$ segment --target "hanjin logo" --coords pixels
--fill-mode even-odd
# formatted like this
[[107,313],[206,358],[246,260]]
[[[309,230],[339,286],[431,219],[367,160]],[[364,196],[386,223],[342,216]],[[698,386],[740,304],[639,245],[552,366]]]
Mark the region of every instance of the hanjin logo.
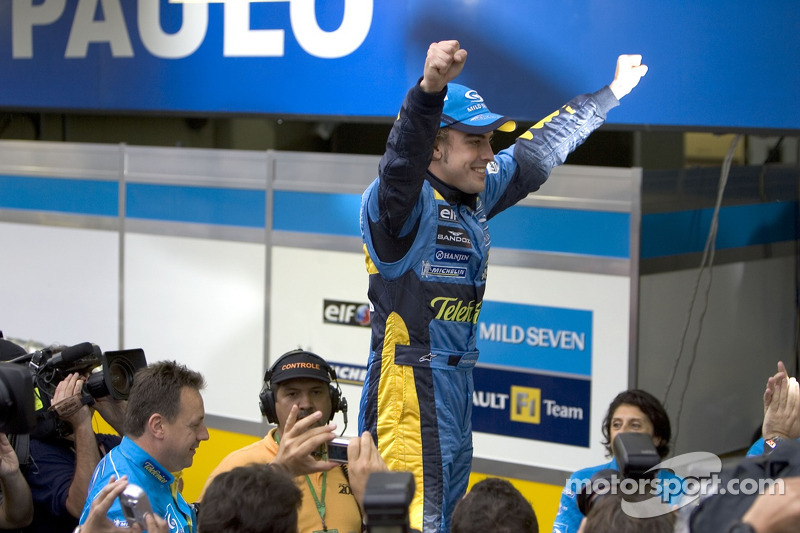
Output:
[[465,252],[452,251],[441,249],[436,249],[434,258],[438,261],[460,264],[468,263],[470,258],[470,254]]
[[441,226],[437,227],[437,236],[436,245],[447,245],[465,248],[471,248],[472,244],[470,239],[467,235],[466,232],[460,229]]

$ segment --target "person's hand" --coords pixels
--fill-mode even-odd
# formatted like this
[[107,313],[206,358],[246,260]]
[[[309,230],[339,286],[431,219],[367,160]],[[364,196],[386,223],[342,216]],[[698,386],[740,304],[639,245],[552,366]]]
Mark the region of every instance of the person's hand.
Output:
[[800,439],[800,385],[795,378],[789,378],[783,363],[778,361],[778,373],[768,379],[767,386],[763,396],[764,410],[764,421],[762,425],[762,437],[767,438],[777,437],[789,439]]
[[71,423],[73,428],[77,430],[78,426],[85,425],[91,426],[92,412],[88,405],[82,405],[77,409],[69,409],[67,415],[62,415],[63,410],[59,409],[60,405],[64,405],[68,402],[79,402],[84,380],[77,372],[69,375],[58,384],[54,393],[51,404],[55,408],[60,418]]
[[316,427],[312,427],[319,423],[323,413],[317,411],[297,421],[299,409],[297,405],[293,405],[281,434],[278,453],[272,463],[283,468],[293,477],[329,470],[337,466],[336,462],[316,460],[311,454],[321,449],[324,445],[335,437],[333,431],[336,427],[335,423]]
[[388,468],[375,445],[370,433],[366,431],[359,437],[352,437],[347,447],[348,463],[348,467],[350,486],[354,496],[363,510],[363,498],[366,491],[366,487],[369,476],[372,472],[387,472]]
[[20,471],[18,458],[5,433],[0,432],[0,478],[4,479],[8,476],[19,472]]
[[420,83],[421,90],[433,94],[441,92],[449,82],[456,78],[463,69],[467,56],[467,51],[460,48],[459,42],[454,40],[432,43],[428,50],[423,73],[423,78]]
[[784,533],[795,532],[800,521],[800,477],[791,477],[778,480],[783,483],[783,491],[778,490],[773,495],[768,492],[759,495],[748,509],[742,518],[742,522],[750,524],[757,533]]
[[[112,476],[109,482],[97,495],[91,505],[89,513],[85,522],[81,527],[81,533],[116,533],[120,531],[132,531],[136,533],[142,533],[142,528],[137,524],[127,527],[116,527],[113,522],[107,518],[108,511],[116,499],[124,490],[129,483],[126,475],[117,480]],[[165,520],[150,513],[145,516],[146,526],[148,533],[168,533],[169,529]]]
[[[150,513],[145,514],[146,530],[149,533],[169,533],[169,529],[165,520]],[[130,529],[136,533],[141,533],[142,529],[137,523]]]
[[648,67],[642,64],[642,56],[639,54],[632,54],[628,55],[621,55],[618,57],[614,81],[610,83],[610,88],[618,100],[630,93],[633,88],[636,87],[640,80],[648,72]]

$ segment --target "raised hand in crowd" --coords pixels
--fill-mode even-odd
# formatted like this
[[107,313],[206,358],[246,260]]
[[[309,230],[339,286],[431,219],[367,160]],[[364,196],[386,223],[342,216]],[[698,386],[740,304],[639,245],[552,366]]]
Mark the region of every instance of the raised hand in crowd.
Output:
[[313,454],[335,437],[336,423],[321,424],[322,412],[316,411],[304,417],[298,419],[299,407],[294,404],[283,427],[278,454],[272,463],[283,468],[293,477],[329,470],[339,465],[335,462],[318,460]]
[[[127,527],[117,526],[107,518],[107,512],[115,501],[128,485],[127,475],[117,480],[112,476],[109,483],[100,491],[92,503],[86,522],[80,528],[80,533],[117,533],[121,531],[131,531],[137,533],[141,533],[143,530],[138,523]],[[168,533],[169,529],[165,520],[148,512],[145,516],[147,533]]]
[[763,396],[764,410],[764,420],[762,426],[762,436],[766,439],[782,438],[787,439],[800,439],[800,385],[794,377],[790,378],[783,363],[779,361],[777,366],[778,370],[776,374],[768,379],[766,389]]

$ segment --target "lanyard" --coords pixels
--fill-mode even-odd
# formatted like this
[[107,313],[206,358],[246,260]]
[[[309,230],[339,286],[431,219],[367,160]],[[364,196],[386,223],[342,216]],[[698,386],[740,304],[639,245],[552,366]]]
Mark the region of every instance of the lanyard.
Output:
[[[305,479],[315,502],[316,507],[322,523],[322,531],[328,531],[325,521],[326,508],[325,504],[325,500],[327,481],[327,471],[322,472],[322,481],[321,498],[318,497],[311,481],[308,475],[305,475]],[[272,435],[276,443],[280,444],[280,438],[277,431]]]
[[316,507],[322,522],[322,531],[328,531],[325,521],[326,510],[325,501],[327,475],[327,471],[322,473],[322,481],[321,498],[318,498],[312,483],[308,475],[305,476],[309,489],[314,499]]

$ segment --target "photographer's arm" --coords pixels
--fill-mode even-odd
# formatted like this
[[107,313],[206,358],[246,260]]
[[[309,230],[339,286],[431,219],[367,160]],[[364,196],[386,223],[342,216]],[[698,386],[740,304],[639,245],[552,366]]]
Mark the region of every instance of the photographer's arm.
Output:
[[366,431],[359,437],[352,437],[347,448],[348,458],[348,470],[351,490],[362,511],[362,515],[366,514],[364,513],[363,500],[368,479],[372,472],[387,472],[388,468],[376,447],[370,433]]
[[[76,518],[80,517],[85,503],[90,481],[95,468],[100,460],[100,455],[92,425],[92,412],[88,406],[83,405],[79,410],[63,418],[72,424],[75,453],[75,470],[72,481],[69,487],[65,505],[68,512]],[[53,397],[53,404],[55,405],[64,400],[81,393],[83,381],[76,372],[63,380],[58,385]]]
[[771,494],[767,492],[760,495],[755,499],[742,518],[741,522],[751,525],[755,533],[774,533],[793,532],[797,531],[797,525],[800,520],[800,476],[781,479],[784,483],[784,490]]
[[5,434],[0,432],[0,484],[2,488],[2,501],[0,501],[0,529],[12,529],[26,526],[31,523],[33,516],[33,507],[31,491],[20,470],[18,459],[14,450]]
[[106,422],[121,436],[123,435],[123,426],[125,414],[127,407],[127,400],[115,400],[110,396],[95,398],[95,408]]

